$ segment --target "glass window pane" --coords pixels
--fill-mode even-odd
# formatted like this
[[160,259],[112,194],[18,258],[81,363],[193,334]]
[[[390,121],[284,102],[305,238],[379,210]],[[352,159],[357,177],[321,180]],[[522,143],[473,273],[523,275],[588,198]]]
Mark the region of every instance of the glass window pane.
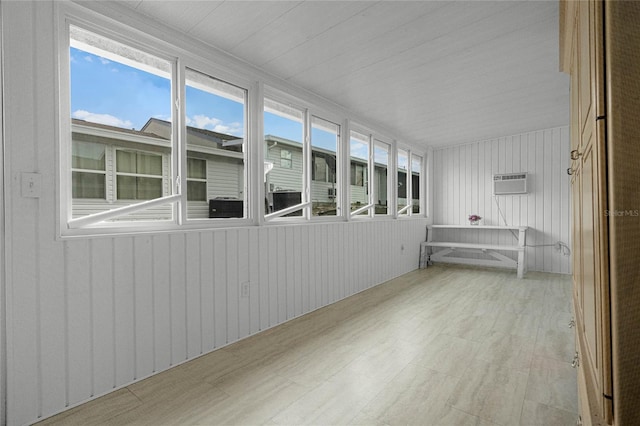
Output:
[[374,161],[375,165],[374,172],[374,192],[375,214],[382,215],[387,215],[390,213],[388,209],[388,199],[389,185],[388,172],[390,152],[390,145],[380,141],[376,140],[374,148]]
[[[353,211],[369,203],[368,185],[365,184],[368,174],[369,150],[369,136],[351,130],[350,141],[350,191],[351,203],[350,210]],[[368,210],[360,213],[365,216],[369,214]]]
[[336,195],[337,155],[339,136],[339,126],[333,123],[317,117],[313,116],[311,122],[311,136],[312,158],[312,170],[320,171],[321,175],[318,180],[312,180],[311,184],[312,206],[312,215],[315,216],[337,215],[338,205]]
[[206,160],[191,158],[187,158],[187,177],[189,178],[202,179],[206,179]]
[[73,183],[72,188],[72,197],[75,199],[105,199],[106,190],[105,181],[105,173],[96,173],[72,172],[72,179]]
[[136,176],[118,176],[117,181],[117,199],[128,200],[136,199]]
[[420,214],[420,200],[421,196],[420,187],[420,178],[422,167],[422,158],[418,156],[412,155],[412,183],[411,187],[412,191],[412,213]]
[[[73,217],[79,217],[93,212],[106,211],[124,205],[114,200],[143,200],[163,197],[163,176],[171,176],[171,170],[163,170],[163,155],[168,156],[167,166],[172,164],[171,117],[171,80],[172,66],[171,62],[124,44],[72,25],[70,29],[69,51],[71,123],[72,139],[72,193],[74,198],[97,198],[106,200],[102,205],[84,205],[80,202],[73,202]],[[148,181],[134,176],[125,177],[117,173],[147,174],[159,177]],[[137,153],[148,140],[150,150],[159,150],[158,154]],[[100,170],[104,173],[91,175],[78,170]],[[165,221],[171,215],[161,214],[156,219]],[[106,189],[115,187],[115,192]]]
[[117,178],[117,198],[120,200],[148,200],[161,197],[162,195],[162,179],[154,178],[119,175]]
[[[265,98],[264,109],[264,161],[271,166],[265,168],[264,180],[265,186],[265,214],[275,212],[302,202],[304,148],[303,143],[303,111]],[[302,216],[302,210],[289,214],[289,216]]]
[[156,178],[138,177],[136,178],[137,192],[137,199],[142,200],[147,200],[162,197],[162,180]]
[[[398,150],[397,177],[397,203],[398,211],[402,210],[407,204],[407,186],[408,156],[408,152],[400,149]],[[406,210],[401,214],[407,214]]]
[[291,151],[285,149],[281,149],[280,152],[280,160],[281,158],[280,164],[282,168],[291,169],[293,164],[292,159],[292,155]]
[[120,150],[116,151],[116,171],[124,173],[136,173],[136,156],[135,152],[131,152]]
[[206,190],[206,182],[196,181],[187,181],[187,201],[206,201],[207,197]]
[[[200,188],[196,199],[195,192],[189,193],[189,185],[193,182],[188,182],[187,195],[187,217],[191,219],[215,217],[245,217],[246,204],[245,193],[245,162],[246,158],[245,131],[247,91],[244,89],[194,70],[186,69],[186,103],[187,151],[207,156],[206,166],[204,161],[195,159],[188,160],[188,178],[206,179],[204,199],[202,195],[202,185],[190,185],[194,188]],[[234,214],[223,216],[210,214],[208,207],[199,201],[216,200],[216,205],[220,204],[223,211],[226,204],[233,205]]]
[[105,171],[105,145],[103,144],[80,141],[74,141],[72,145],[72,168],[76,169],[95,170]]
[[142,153],[137,153],[137,174],[153,175],[162,176],[162,157],[158,155]]

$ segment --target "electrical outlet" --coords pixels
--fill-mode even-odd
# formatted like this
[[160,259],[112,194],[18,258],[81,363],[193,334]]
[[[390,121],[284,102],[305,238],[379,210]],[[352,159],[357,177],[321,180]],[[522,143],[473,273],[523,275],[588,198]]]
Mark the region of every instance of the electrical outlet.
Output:
[[248,282],[243,282],[245,283],[241,283],[241,285],[240,294],[241,298],[247,298],[249,297],[250,289],[250,283]]

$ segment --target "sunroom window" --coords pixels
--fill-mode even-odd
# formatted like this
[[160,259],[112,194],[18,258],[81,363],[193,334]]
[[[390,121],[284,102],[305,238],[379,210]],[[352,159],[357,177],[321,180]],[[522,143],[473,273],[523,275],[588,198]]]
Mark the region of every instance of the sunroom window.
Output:
[[412,206],[412,214],[421,214],[421,183],[422,157],[412,154],[411,159],[411,171],[412,169],[411,178]]
[[350,210],[352,214],[364,216],[369,215],[369,210],[367,207],[370,203],[368,177],[370,150],[370,136],[352,130],[350,137],[350,203],[351,201]]
[[375,215],[386,215],[390,214],[389,207],[389,196],[390,192],[389,187],[390,183],[388,169],[389,169],[391,148],[389,144],[375,139],[374,148],[374,189]]
[[312,201],[312,216],[334,216],[338,214],[338,197],[336,197],[337,181],[337,176],[338,150],[340,134],[340,126],[336,124],[318,117],[312,116],[311,121],[312,169],[315,173],[315,179],[312,179],[311,185]]
[[[75,220],[82,218],[76,225],[115,220],[166,220],[172,217],[170,200],[165,201],[163,197],[171,195],[170,179],[173,150],[171,125],[172,107],[172,63],[160,57],[72,25],[69,28],[69,84],[71,127],[71,147],[62,163],[67,164],[71,189],[70,216]],[[169,130],[163,135],[149,131],[148,124],[157,117],[164,117]],[[145,210],[152,206],[144,202],[158,199],[157,207],[142,215],[131,214],[138,210]]]
[[198,71],[187,68],[185,76],[186,84],[185,92],[186,100],[186,143],[188,152],[193,155],[206,156],[206,161],[187,158],[187,217],[191,219],[212,218],[241,218],[245,216],[247,201],[245,197],[245,115],[247,94],[246,90]]
[[265,97],[264,103],[264,161],[274,166],[269,169],[265,169],[264,175],[265,193],[265,215],[269,218],[275,218],[281,216],[302,216],[303,203],[304,173],[304,158],[307,152],[304,142],[304,110]]
[[398,148],[397,155],[397,201],[398,215],[408,215],[410,204],[408,204],[407,197],[410,193],[408,189],[410,182],[408,178],[409,164],[409,156],[407,151]]

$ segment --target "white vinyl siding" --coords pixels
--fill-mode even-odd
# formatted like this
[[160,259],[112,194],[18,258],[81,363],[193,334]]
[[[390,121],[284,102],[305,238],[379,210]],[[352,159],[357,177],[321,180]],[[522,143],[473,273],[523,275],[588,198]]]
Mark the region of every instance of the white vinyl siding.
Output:
[[[272,170],[268,174],[268,183],[273,185],[273,191],[287,190],[298,191],[302,191],[302,182],[300,178],[302,174],[303,166],[302,152],[301,147],[285,146],[276,145],[275,147],[268,147],[268,144],[265,148],[267,153],[266,157],[267,161],[273,162],[274,166]],[[287,150],[291,152],[292,164],[292,168],[283,168],[280,164],[281,154],[281,150]]]

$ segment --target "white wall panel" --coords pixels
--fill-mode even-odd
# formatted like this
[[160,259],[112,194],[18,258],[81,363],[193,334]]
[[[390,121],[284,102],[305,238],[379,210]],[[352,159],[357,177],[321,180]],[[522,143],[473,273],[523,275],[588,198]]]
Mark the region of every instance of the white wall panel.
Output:
[[[502,225],[506,223],[511,226],[529,226],[527,233],[527,270],[563,273],[570,273],[570,256],[564,256],[552,247],[558,240],[570,246],[569,179],[564,170],[569,161],[569,132],[567,127],[561,127],[434,150],[434,210],[433,222],[439,224],[466,224],[468,215],[479,214],[484,225]],[[438,230],[438,238],[444,238],[448,241],[459,241],[504,244],[515,243],[514,237],[507,232]],[[528,194],[522,195],[493,196],[492,179],[495,173],[528,172]],[[514,253],[504,253],[512,258]]]
[[[419,242],[424,238],[425,220],[389,220],[384,221],[275,226],[261,229],[250,228],[153,235],[101,237],[59,241],[40,257],[52,256],[62,258],[63,262],[56,266],[43,261],[34,263],[14,262],[13,277],[25,277],[28,273],[47,274],[47,287],[62,289],[61,294],[37,305],[38,299],[46,289],[12,285],[12,330],[22,334],[10,342],[14,354],[25,354],[9,364],[10,384],[9,425],[33,421],[125,385],[343,298],[416,268]],[[15,322],[24,315],[15,311],[17,301],[37,318],[39,311],[64,319],[64,327],[38,323]],[[250,282],[249,298],[240,297],[241,282]],[[59,344],[52,345],[52,337],[42,330],[54,331]],[[41,271],[42,264],[55,271]],[[45,348],[39,355],[33,348]]]

